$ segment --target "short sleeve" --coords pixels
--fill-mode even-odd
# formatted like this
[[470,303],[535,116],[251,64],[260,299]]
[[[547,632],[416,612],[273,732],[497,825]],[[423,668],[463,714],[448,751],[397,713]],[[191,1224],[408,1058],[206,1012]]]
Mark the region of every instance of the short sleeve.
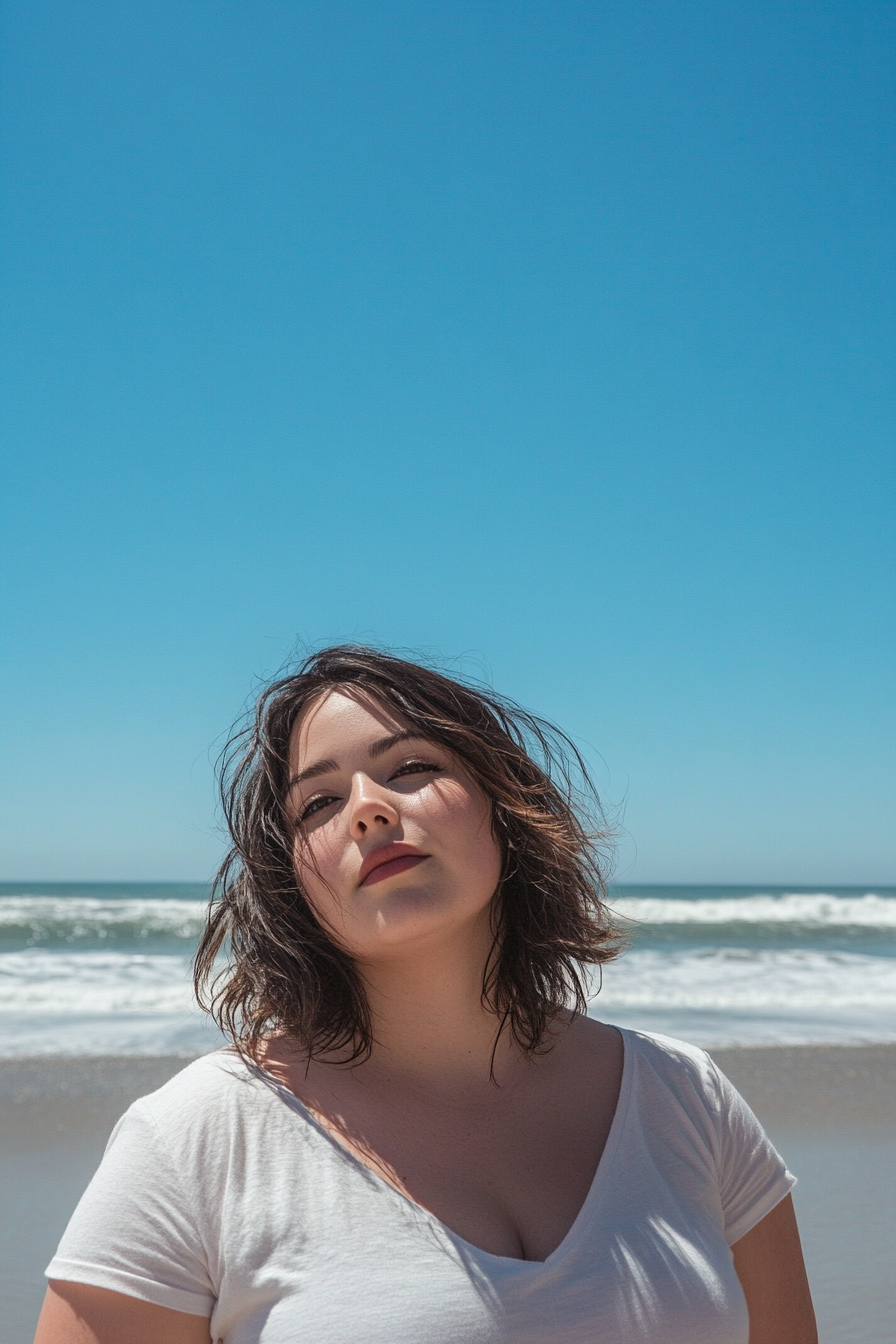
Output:
[[771,1143],[753,1112],[725,1075],[713,1065],[719,1088],[718,1132],[719,1186],[727,1242],[731,1246],[754,1227],[790,1192],[797,1181]]
[[100,1166],[77,1207],[46,1272],[47,1278],[81,1283],[108,1289],[160,1306],[200,1316],[210,1316],[216,1299],[205,1252],[190,1211],[196,1201],[191,1201],[189,1185],[177,1171],[170,1152],[148,1107],[137,1101],[114,1129]]

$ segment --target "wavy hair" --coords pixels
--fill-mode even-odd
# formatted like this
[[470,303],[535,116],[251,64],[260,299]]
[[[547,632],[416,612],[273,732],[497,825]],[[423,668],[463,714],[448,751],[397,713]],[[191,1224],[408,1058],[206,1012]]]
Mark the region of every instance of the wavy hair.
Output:
[[610,836],[580,751],[563,732],[488,689],[370,647],[347,645],[322,649],[264,690],[247,725],[230,738],[221,761],[221,794],[232,845],[215,879],[206,926],[195,958],[194,979],[198,1000],[242,1052],[254,1057],[265,1035],[287,1032],[314,1058],[336,1051],[347,1061],[367,1058],[373,1045],[373,1025],[362,979],[352,960],[318,921],[299,883],[293,862],[294,828],[286,814],[290,736],[298,719],[308,707],[334,688],[388,709],[402,724],[452,752],[491,802],[493,830],[502,854],[501,878],[492,903],[493,947],[483,973],[482,1000],[527,1053],[544,1048],[547,1028],[565,1009],[585,1010],[588,966],[600,966],[620,951],[619,931],[607,907],[604,862]]

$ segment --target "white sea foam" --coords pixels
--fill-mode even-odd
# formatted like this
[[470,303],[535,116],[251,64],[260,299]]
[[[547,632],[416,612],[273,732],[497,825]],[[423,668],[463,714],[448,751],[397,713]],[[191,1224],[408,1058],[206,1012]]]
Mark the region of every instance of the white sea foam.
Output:
[[197,939],[201,931],[207,906],[204,901],[149,898],[116,899],[20,895],[0,896],[0,938],[20,932],[36,939],[51,937],[68,942],[91,938],[103,939],[114,937],[146,938],[157,935],[182,939]]
[[647,924],[715,925],[750,924],[792,925],[806,927],[855,927],[896,929],[896,899],[871,893],[860,896],[845,897],[820,892],[812,894],[754,895],[739,897],[692,899],[620,896],[612,901],[614,910],[628,919]]
[[65,1055],[109,1055],[140,1056],[177,1055],[192,1057],[218,1048],[225,1041],[209,1018],[198,1011],[174,1014],[145,1014],[133,1013],[115,1016],[80,1013],[29,1015],[0,1013],[0,1059]]
[[678,1035],[702,1045],[880,1041],[896,1041],[896,959],[811,949],[706,948],[670,951],[634,950],[604,970],[602,991],[593,998],[590,1011],[598,1017],[626,1026]]
[[193,1054],[217,1047],[221,1036],[197,1006],[192,991],[189,957],[101,952],[63,953],[31,949],[0,955],[0,1057],[46,1054]]
[[0,956],[0,1014],[7,1012],[53,1013],[78,1012],[91,1014],[164,1013],[190,1011],[195,1007],[190,976],[190,959],[186,957],[102,952],[58,953],[35,948]]
[[[679,1035],[703,1045],[896,1040],[896,898],[889,892],[729,894],[719,890],[703,898],[680,891],[669,897],[642,888],[639,895],[617,892],[614,907],[632,922],[635,948],[605,970],[603,991],[593,1004],[593,1013],[622,1025]],[[221,1038],[193,1002],[189,960],[205,919],[206,901],[145,894],[128,898],[97,893],[71,896],[9,892],[0,898],[0,1018],[0,1057],[44,1053],[196,1053],[219,1044]]]
[[[763,925],[834,929],[839,927],[896,930],[896,898],[870,893],[859,896],[843,896],[820,892],[776,895],[759,893],[747,896],[685,899],[676,897],[628,897],[621,893],[613,900],[613,908],[625,918],[645,925]],[[205,901],[150,898],[113,899],[23,895],[0,896],[0,938],[18,934],[36,942],[51,938],[57,941],[144,939],[159,937],[194,940],[201,934],[207,908]]]
[[[619,1024],[676,1035],[703,1045],[896,1040],[896,959],[819,949],[707,948],[632,951],[605,969],[603,989],[591,1004],[594,1015]],[[212,1048],[221,1040],[195,1004],[191,990],[189,957],[102,951],[80,952],[32,948],[0,955],[0,1056],[54,1053],[101,1054],[193,1053]]]
[[787,950],[723,948],[700,948],[665,952],[646,949],[632,951],[605,969],[601,1001],[611,1005],[657,1007],[685,1006],[704,1009],[835,1009],[852,1006],[874,1006],[896,1012],[896,959],[841,952],[828,952],[800,948]]

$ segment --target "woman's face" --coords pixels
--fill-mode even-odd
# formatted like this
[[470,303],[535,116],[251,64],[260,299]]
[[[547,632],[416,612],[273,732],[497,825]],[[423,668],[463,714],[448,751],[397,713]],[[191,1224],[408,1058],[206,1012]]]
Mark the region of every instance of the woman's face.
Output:
[[361,963],[393,956],[469,929],[481,931],[500,877],[501,853],[492,831],[490,802],[448,750],[414,735],[384,707],[333,690],[316,702],[299,718],[291,736],[288,816],[296,826],[294,857],[297,876],[318,917],[345,950]]

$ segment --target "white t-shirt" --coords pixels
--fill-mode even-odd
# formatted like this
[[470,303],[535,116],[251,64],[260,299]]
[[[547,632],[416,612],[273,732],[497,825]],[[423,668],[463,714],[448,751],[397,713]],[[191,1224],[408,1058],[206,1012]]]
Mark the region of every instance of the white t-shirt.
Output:
[[664,1037],[624,1030],[625,1058],[619,1101],[607,1144],[583,1207],[562,1243],[542,1264],[495,1255],[474,1247],[393,1187],[335,1141],[290,1092],[231,1051],[219,1051],[193,1063],[158,1091],[134,1103],[113,1132],[101,1165],[72,1218],[46,1275],[110,1289],[156,1304],[211,1318],[211,1338],[230,1344],[647,1344],[748,1344],[747,1309],[728,1249],[775,1206],[795,1184],[749,1108],[704,1052]]

